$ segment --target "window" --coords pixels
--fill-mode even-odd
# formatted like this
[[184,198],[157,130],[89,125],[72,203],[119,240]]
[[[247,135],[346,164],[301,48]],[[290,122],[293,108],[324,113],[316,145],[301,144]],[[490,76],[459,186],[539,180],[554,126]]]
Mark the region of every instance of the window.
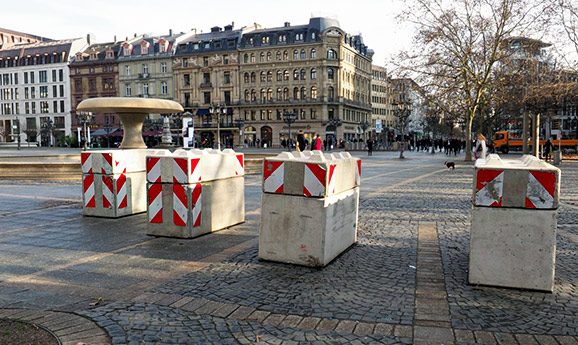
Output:
[[297,33],[295,36],[295,40],[298,41],[303,41],[303,37],[304,37],[303,33]]
[[293,99],[295,100],[299,100],[299,88],[295,87],[293,90]]
[[221,48],[222,43],[220,42],[222,41],[215,41],[214,43],[214,47],[217,49]]
[[47,81],[47,71],[39,71],[39,83],[46,83]]
[[56,113],[58,112],[58,101],[53,101],[53,112]]
[[28,72],[24,72],[24,83],[27,84],[28,84]]
[[52,93],[52,97],[58,97],[57,92],[57,85],[53,85],[52,90],[53,88]]
[[147,83],[143,83],[143,97],[148,97],[149,93],[149,84]]
[[210,73],[205,72],[204,74],[203,72],[203,83],[206,84],[210,84],[211,82],[211,80]]
[[35,87],[31,87],[31,97],[32,99],[36,98],[35,93]]
[[300,90],[300,99],[305,100],[306,98],[306,88],[304,87],[303,86]]
[[251,120],[255,121],[256,119],[256,112],[255,110],[251,110]]
[[267,120],[272,120],[272,110],[268,109],[270,110],[267,110]]
[[206,55],[204,58],[203,56],[203,66],[205,67],[209,66],[209,59]]
[[187,58],[183,58],[182,63],[182,67],[188,67],[188,60]]
[[267,92],[267,99],[268,101],[272,101],[273,99],[273,91],[272,89],[268,89]]
[[231,83],[230,72],[231,71],[225,71],[223,76],[224,82],[225,84],[229,84]]
[[125,66],[125,75],[128,76],[129,76],[131,71],[130,70],[130,65],[126,65],[128,66]]
[[65,109],[65,103],[62,99],[60,102],[60,108],[61,112],[64,112],[62,113],[66,112]]
[[48,87],[46,86],[40,86],[39,89],[40,98],[47,98],[48,96]]
[[249,56],[248,54],[244,54],[243,61],[244,63],[248,63],[249,61]]
[[129,56],[130,54],[130,46],[125,46],[124,49],[123,55],[125,56]]
[[334,78],[334,72],[333,68],[329,68],[328,71],[328,79],[333,80]]
[[312,109],[310,111],[311,116],[310,114],[312,120],[316,119],[316,110]]
[[329,100],[333,100],[334,96],[334,89],[333,87],[329,87],[328,90],[328,96]]
[[34,72],[30,72],[30,83],[34,84],[35,82],[35,76]]
[[260,120],[265,120],[265,112],[264,110],[260,110]]
[[142,64],[142,73],[144,74],[148,74],[149,70],[148,68],[148,64]]
[[289,99],[289,90],[288,88],[284,88],[283,91],[283,99],[286,101],[290,100]]
[[264,52],[261,52],[260,55],[260,62],[264,62],[265,60],[265,56]]
[[184,74],[183,77],[183,85],[186,86],[190,86],[190,74]]
[[[311,49],[310,54],[310,58],[316,58],[316,49]],[[314,33],[313,34],[314,36]]]
[[30,113],[30,106],[29,102],[25,102],[25,113],[28,114]]
[[255,83],[256,79],[256,74],[255,72],[251,72],[251,77],[250,79],[251,83]]
[[59,97],[64,97],[64,85],[59,85],[59,89],[60,93]]
[[57,72],[56,70],[52,70],[52,82],[56,82],[57,81],[57,77],[56,72]]
[[250,100],[250,93],[248,89],[247,88],[244,92],[244,98],[245,102],[249,102]]
[[265,82],[266,80],[266,73],[263,71],[261,71],[260,74],[260,80],[261,82]]
[[203,98],[204,104],[210,104],[211,102],[211,93],[209,92],[204,92],[203,94]]
[[224,91],[224,97],[225,103],[226,105],[230,105],[231,103],[231,91]]
[[168,93],[168,87],[167,82],[163,81],[162,83],[161,81],[161,94],[163,95],[167,95]]
[[261,89],[260,92],[260,99],[262,103],[263,101],[263,104],[266,100],[266,91],[265,89]]
[[279,38],[278,41],[282,43],[285,43],[287,40],[287,35],[285,34],[281,34],[280,36],[279,34]]
[[266,59],[267,61],[271,61],[272,59],[272,54],[271,52],[267,52]]
[[295,69],[294,68],[293,75],[294,80],[299,80],[299,70]]
[[317,99],[317,89],[314,85],[312,88],[311,86],[311,98],[313,99]]
[[226,55],[223,55],[223,63],[224,65],[228,65],[229,63],[229,59],[228,55],[224,54]]
[[267,82],[271,82],[272,80],[272,75],[273,75],[271,71],[268,71],[267,74]]
[[283,53],[283,60],[288,60],[288,58],[289,54],[287,50],[286,49]]
[[95,68],[94,67],[90,67],[89,69],[89,73],[93,74],[94,72],[95,74]]
[[27,87],[24,88],[24,93],[25,99],[29,99],[29,88]]
[[253,88],[251,91],[251,100],[252,102],[256,101],[256,92]]
[[267,44],[267,46],[270,42],[270,40],[269,36],[263,36],[262,39],[262,44]]
[[282,99],[282,90],[281,88],[277,88],[277,95],[276,99],[279,101],[283,100]]
[[125,84],[125,96],[130,97],[132,95],[131,86],[130,84]]
[[300,74],[300,79],[302,80],[306,80],[306,73],[305,69],[301,69]]
[[284,70],[283,77],[284,80],[287,81],[289,80],[289,72],[288,70]]
[[305,49],[302,49],[300,52],[300,59],[306,59],[306,54]]
[[244,74],[244,83],[249,83],[249,74],[250,73],[246,72]]
[[330,59],[335,59],[337,58],[337,54],[335,50],[331,49],[330,48],[327,52],[327,58]]
[[310,78],[311,80],[315,80],[316,79],[316,75],[317,73],[315,68],[312,68],[310,74],[311,75]]
[[316,39],[316,34],[317,33],[313,32],[311,34],[311,39],[314,40]]
[[283,77],[282,71],[281,70],[277,70],[276,74],[277,76],[277,81],[282,81]]
[[302,120],[306,119],[306,113],[304,109],[302,109],[299,111],[300,117],[300,119],[304,119]]
[[166,62],[162,62],[160,65],[160,69],[161,73],[167,73],[167,64]]
[[277,51],[276,55],[276,59],[277,61],[281,61],[282,57],[281,52],[279,51]]
[[59,80],[60,82],[64,81],[63,69],[59,69]]
[[293,59],[296,60],[299,58],[299,52],[296,48],[296,50],[294,50],[293,55]]
[[44,114],[47,113],[49,113],[49,103],[46,101],[41,101],[40,104],[40,112]]
[[252,63],[256,62],[256,58],[254,53],[253,52],[250,56],[250,62]]
[[31,105],[31,113],[34,114],[36,113],[36,102],[32,102]]

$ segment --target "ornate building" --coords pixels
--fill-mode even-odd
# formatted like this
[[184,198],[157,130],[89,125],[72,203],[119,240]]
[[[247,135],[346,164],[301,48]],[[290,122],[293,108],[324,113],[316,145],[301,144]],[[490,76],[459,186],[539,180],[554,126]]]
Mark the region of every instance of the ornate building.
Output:
[[308,141],[317,133],[330,144],[336,145],[338,140],[355,141],[363,140],[362,135],[367,128],[371,113],[370,95],[372,51],[364,44],[361,36],[352,36],[343,31],[336,20],[325,18],[311,18],[307,25],[291,26],[288,22],[282,27],[267,29],[257,29],[243,35],[239,46],[240,62],[240,87],[241,99],[239,107],[241,119],[245,121],[243,140],[250,144],[258,141],[273,146],[279,146],[283,139],[289,138],[289,125],[284,122],[284,114],[291,113],[296,115],[296,121],[291,127],[291,139],[295,142],[297,130],[303,130]]
[[29,142],[39,141],[42,146],[54,145],[56,139],[63,135],[71,135],[71,125],[70,82],[68,65],[72,56],[77,52],[86,48],[88,42],[87,38],[20,44],[0,50],[0,118],[0,141],[16,141],[17,136]]
[[[117,97],[120,95],[119,90],[119,83],[118,64],[117,57],[121,46],[121,42],[108,42],[110,43],[95,44],[91,45],[81,52],[77,52],[69,66],[70,70],[71,88],[71,108],[72,130],[74,131],[83,125],[76,116],[76,107],[82,100],[97,97]],[[93,114],[90,127],[96,131],[95,135],[107,135],[119,128],[120,123],[114,114]]]
[[0,49],[5,49],[14,45],[21,44],[25,44],[39,42],[49,42],[53,41],[52,39],[20,32],[2,28],[0,28]]
[[372,110],[372,128],[374,129],[372,134],[380,143],[387,144],[391,142],[393,131],[396,126],[396,118],[393,112],[392,106],[393,100],[393,95],[392,82],[387,72],[386,68],[379,66],[373,64],[372,69],[371,96]]

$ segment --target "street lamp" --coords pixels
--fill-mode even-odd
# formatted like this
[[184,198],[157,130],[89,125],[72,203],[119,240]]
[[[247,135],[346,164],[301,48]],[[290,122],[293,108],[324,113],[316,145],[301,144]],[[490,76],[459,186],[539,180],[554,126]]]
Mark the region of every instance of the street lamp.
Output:
[[41,123],[42,133],[45,135],[43,136],[48,136],[48,146],[50,147],[52,144],[52,133],[53,123],[51,119],[47,118]]
[[292,146],[291,129],[291,124],[295,122],[297,118],[297,117],[296,113],[292,112],[284,112],[283,115],[283,121],[288,124],[288,132],[289,136],[288,141],[289,150],[291,150]]
[[110,148],[109,134],[111,133],[113,126],[112,124],[108,123],[107,123],[103,125],[103,129],[106,133],[107,148]]
[[[180,134],[177,140],[177,145],[181,140],[182,136],[182,146],[186,148],[191,148],[195,147],[194,132],[194,121],[190,127],[188,122],[185,126],[183,120],[188,117],[192,121],[193,114],[189,110],[181,114],[174,114],[173,119],[176,123],[176,127],[179,128]],[[191,146],[187,143],[185,146],[185,136],[187,140],[192,140],[193,145]]]
[[244,125],[245,121],[245,120],[240,117],[234,120],[235,127],[236,126],[239,130],[239,146],[241,146],[242,140],[242,133],[241,131]]
[[[363,131],[364,138],[364,142],[367,142],[366,131],[369,127],[371,125],[367,122],[369,121],[362,121],[360,124],[361,128]],[[363,148],[363,145],[362,146]]]
[[220,128],[220,121],[221,115],[223,115],[227,114],[228,107],[224,106],[220,105],[222,104],[218,104],[215,106],[211,105],[209,108],[209,112],[211,115],[216,114],[217,116],[217,147],[220,151],[221,147]]
[[17,138],[17,149],[19,150],[21,149],[21,145],[20,126],[20,121],[18,117],[16,117],[15,120],[15,125],[13,125],[13,130],[14,128]]
[[77,112],[75,116],[76,116],[77,122],[82,124],[83,125],[84,137],[84,142],[83,149],[84,151],[88,150],[88,140],[87,127],[87,123],[89,123],[91,119],[93,114],[90,112]]

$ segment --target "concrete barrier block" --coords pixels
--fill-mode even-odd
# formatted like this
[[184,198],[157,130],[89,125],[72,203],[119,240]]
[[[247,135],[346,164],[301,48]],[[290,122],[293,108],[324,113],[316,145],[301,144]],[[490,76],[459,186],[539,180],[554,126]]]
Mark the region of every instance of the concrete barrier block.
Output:
[[326,198],[306,198],[299,196],[263,193],[260,230],[259,235],[259,259],[302,265],[313,267],[321,267],[325,266],[357,241],[357,227],[359,196],[359,188],[357,187]]
[[304,152],[285,152],[275,157],[264,159],[262,192],[312,197],[328,197],[359,186],[361,178],[361,160],[348,155],[334,154],[325,154],[320,151],[314,151],[308,155]]
[[542,210],[538,212],[528,209],[474,207],[472,215],[472,225],[470,239],[469,284],[475,284],[548,291],[552,291],[554,283],[556,242],[556,210]]
[[148,235],[184,238],[193,238],[208,233],[224,229],[243,222],[245,218],[244,197],[244,176],[222,179],[193,184],[148,183],[147,192],[148,207],[147,212],[148,217],[147,230]]
[[170,154],[170,150],[142,149],[127,149],[123,150],[99,150],[85,151],[81,153],[82,174],[92,173],[97,174],[113,174],[128,173],[146,171],[146,156],[149,155],[161,156]]
[[146,197],[146,172],[137,172],[122,174],[105,175],[101,174],[83,174],[83,214],[86,216],[92,216],[114,218],[146,212],[147,208]]
[[526,155],[518,159],[502,160],[497,154],[490,154],[486,160],[477,159],[474,169],[473,194],[474,206],[516,208],[543,209],[557,209],[559,205],[560,175],[560,170],[554,166],[540,160],[533,156]]
[[169,155],[149,155],[146,159],[147,181],[151,183],[175,183],[188,184],[229,178],[233,177],[244,176],[244,155],[230,150],[221,151],[208,149],[204,150],[192,149],[194,150],[177,150],[173,153]]

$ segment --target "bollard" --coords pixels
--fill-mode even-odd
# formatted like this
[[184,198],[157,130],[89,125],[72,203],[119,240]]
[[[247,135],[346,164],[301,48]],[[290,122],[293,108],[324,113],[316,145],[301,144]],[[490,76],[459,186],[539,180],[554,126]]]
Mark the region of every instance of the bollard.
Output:
[[361,173],[361,161],[348,153],[324,154],[320,151],[284,152],[275,157],[264,159],[262,207],[259,237],[259,259],[316,267],[323,267],[356,242],[359,199],[359,189]]
[[83,215],[88,216],[115,218],[145,212],[147,208],[146,195],[146,174],[145,159],[147,154],[155,154],[159,155],[168,154],[169,150],[131,149],[123,150],[101,150],[82,152],[81,156],[83,187]]
[[474,284],[548,291],[552,291],[554,282],[556,241],[557,211],[559,199],[560,173],[559,169],[533,156],[525,155],[519,159],[503,160],[496,154],[490,154],[486,160],[478,159],[474,166],[473,206],[470,242],[469,283]]
[[147,191],[147,210],[148,216],[147,235],[185,238],[193,238],[211,232],[219,230],[244,222],[244,155],[229,149],[222,151],[209,149],[205,150],[193,149],[191,150],[176,150],[173,154],[156,156],[152,155],[146,158],[146,165],[148,186]]

